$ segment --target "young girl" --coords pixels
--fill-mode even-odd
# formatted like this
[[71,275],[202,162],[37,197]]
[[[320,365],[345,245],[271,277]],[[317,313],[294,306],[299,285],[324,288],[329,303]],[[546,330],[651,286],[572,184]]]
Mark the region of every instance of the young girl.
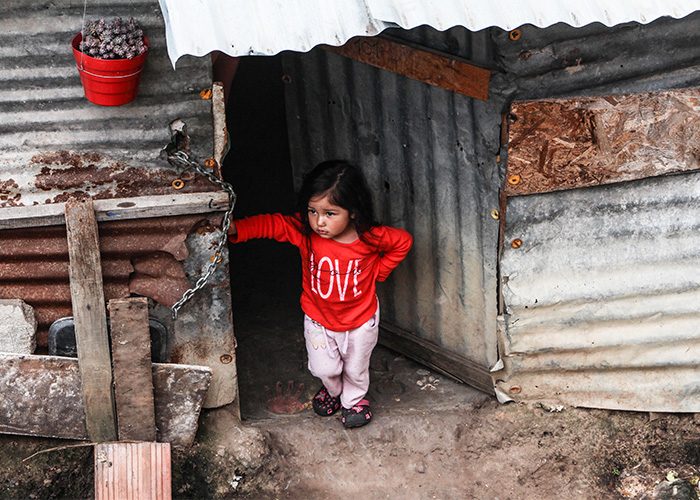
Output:
[[236,243],[255,238],[270,238],[298,246],[302,261],[302,284],[301,307],[305,314],[304,331],[310,372],[322,381],[323,386],[312,399],[312,407],[318,415],[331,416],[342,407],[342,422],[347,428],[366,425],[373,417],[366,397],[369,385],[369,370],[370,356],[378,338],[379,320],[379,306],[376,294],[376,281],[385,281],[393,269],[404,259],[412,244],[412,237],[404,230],[375,224],[370,193],[364,178],[358,169],[345,161],[334,160],[321,163],[305,176],[298,198],[298,214],[291,216],[278,214],[260,215],[234,221],[229,232],[229,240]]

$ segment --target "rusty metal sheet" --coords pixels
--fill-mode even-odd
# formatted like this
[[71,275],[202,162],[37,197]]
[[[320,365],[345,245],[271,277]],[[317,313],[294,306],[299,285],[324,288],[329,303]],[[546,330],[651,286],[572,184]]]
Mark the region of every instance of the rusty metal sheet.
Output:
[[[0,230],[0,298],[21,298],[34,307],[38,325],[38,335],[37,342],[40,349],[46,349],[48,328],[53,321],[71,315],[68,264],[68,253],[65,227],[52,226],[26,229]],[[162,259],[164,253],[171,256],[165,279],[159,279],[158,299],[164,297],[169,300],[183,288],[183,263],[191,255],[186,242],[189,233],[193,231],[202,223],[210,225],[219,223],[220,216],[203,214],[150,219],[111,221],[99,224],[100,245],[102,258],[104,284],[106,300],[128,297],[131,292],[128,281],[135,276],[134,264],[152,259]],[[140,275],[141,279],[157,274],[155,270],[146,266]],[[181,275],[173,266],[179,266]]]
[[[17,355],[0,353],[0,390],[3,396],[0,400],[0,432],[8,434],[28,435],[83,440],[88,438],[85,423],[84,408],[80,387],[80,377],[77,359],[51,356]],[[166,364],[152,364],[154,390],[156,423],[159,441],[185,446],[191,445],[195,437],[201,405],[210,383],[211,373],[207,367]]]
[[503,370],[494,374],[500,399],[639,411],[700,412],[700,371],[697,365],[700,354],[699,308],[700,294],[700,235],[696,229],[700,218],[700,173],[693,172],[588,188],[509,198],[501,270],[504,311],[500,327],[500,336]]
[[509,122],[508,162],[505,189],[507,195],[512,196],[599,185],[654,176],[676,172],[700,169],[700,87],[640,94],[514,102],[511,107]]
[[18,165],[4,165],[0,159],[0,208],[64,202],[75,196],[89,196],[95,199],[120,198],[155,195],[170,195],[178,193],[210,192],[219,190],[202,176],[185,177],[184,187],[179,190],[174,189],[172,183],[181,176],[164,161],[160,164],[150,165],[136,164],[115,160],[106,155],[94,152],[72,152],[63,150],[39,153],[33,155]]

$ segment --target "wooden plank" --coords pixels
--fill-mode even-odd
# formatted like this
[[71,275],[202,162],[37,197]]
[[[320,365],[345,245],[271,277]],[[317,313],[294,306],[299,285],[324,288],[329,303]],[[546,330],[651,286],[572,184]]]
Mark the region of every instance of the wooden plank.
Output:
[[75,323],[75,333],[87,430],[90,439],[97,442],[115,440],[117,436],[112,391],[112,372],[108,337],[97,224],[91,199],[67,201],[65,208],[69,261],[69,270],[72,310]]
[[380,335],[379,342],[386,347],[396,351],[416,361],[437,371],[474,387],[488,394],[494,395],[494,384],[488,369],[464,357],[454,353],[414,334],[393,325],[382,322],[380,326]]
[[212,88],[212,108],[214,141],[213,156],[217,163],[215,175],[221,177],[221,167],[223,160],[230,148],[229,139],[229,135],[227,131],[226,120],[226,106],[224,90],[223,86],[221,82],[214,82]]
[[514,102],[509,116],[507,173],[504,190],[508,196],[538,193],[593,186],[700,169],[700,87],[659,92],[612,96],[584,97]]
[[155,441],[156,437],[155,415],[151,361],[151,345],[147,299],[142,297],[123,299],[114,299],[109,301],[110,322],[115,399],[119,440]]
[[[222,191],[206,193],[188,193],[142,197],[94,200],[94,208],[98,222],[117,220],[148,218],[225,211],[228,207],[228,194]],[[0,230],[17,228],[61,225],[65,224],[65,202],[52,204],[17,207],[0,208]]]
[[[82,398],[80,392],[80,372],[75,358],[0,353],[0,386],[2,390],[0,401],[0,433],[84,440],[88,439]],[[211,382],[212,373],[208,367],[153,363],[152,367],[157,433],[157,440],[180,446],[187,446],[193,443],[204,398]]]
[[438,87],[482,100],[488,100],[491,71],[471,64],[458,57],[440,53],[402,41],[389,40],[385,35],[377,37],[356,37],[339,47],[326,46],[327,50],[361,62],[417,80]]
[[143,443],[103,443],[95,446],[94,455],[95,485],[95,500],[129,499],[148,500],[168,500],[172,497],[171,484],[172,480],[171,465],[171,452],[169,443],[141,442]]

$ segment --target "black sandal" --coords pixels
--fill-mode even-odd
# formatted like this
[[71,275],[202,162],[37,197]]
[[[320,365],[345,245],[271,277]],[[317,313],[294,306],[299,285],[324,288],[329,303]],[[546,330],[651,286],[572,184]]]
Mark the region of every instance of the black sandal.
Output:
[[372,418],[372,413],[367,399],[363,399],[349,409],[343,408],[341,420],[345,428],[351,428],[363,426],[370,422]]
[[340,397],[332,397],[324,386],[315,395],[312,401],[312,406],[315,413],[321,416],[330,416],[337,412],[341,405],[340,401]]

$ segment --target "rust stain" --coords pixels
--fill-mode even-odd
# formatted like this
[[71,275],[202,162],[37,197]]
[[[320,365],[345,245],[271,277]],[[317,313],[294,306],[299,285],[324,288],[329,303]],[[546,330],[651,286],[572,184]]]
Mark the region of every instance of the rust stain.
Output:
[[[51,323],[59,318],[72,315],[71,306],[66,231],[64,226],[0,230],[0,298],[21,298],[34,308],[38,324],[37,344],[40,352],[46,352],[48,329]],[[163,218],[113,221],[100,223],[99,228],[103,278],[106,299],[129,297],[130,293],[130,279],[135,270],[131,262],[138,262],[142,273],[158,274],[148,265],[158,266],[146,258],[158,254],[161,260],[171,262],[162,268],[166,269],[163,277],[155,278],[159,287],[168,287],[171,295],[185,275],[180,261],[188,256],[185,240],[188,234],[200,227],[208,225],[213,226],[220,220],[220,216],[189,215]]]
[[151,298],[157,302],[167,307],[172,307],[182,296],[184,292],[190,288],[190,284],[186,277],[182,263],[176,260],[171,254],[164,252],[158,252],[145,256],[136,257],[133,261],[134,272],[129,279],[129,290],[132,294],[136,294]]
[[21,193],[19,190],[19,185],[12,179],[8,179],[0,182],[0,203],[5,206],[18,206],[21,198]]

